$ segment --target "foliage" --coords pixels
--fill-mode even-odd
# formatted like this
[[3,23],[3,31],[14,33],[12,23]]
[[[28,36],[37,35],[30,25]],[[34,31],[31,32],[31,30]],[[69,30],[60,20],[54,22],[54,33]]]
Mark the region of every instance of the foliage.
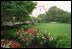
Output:
[[67,48],[71,47],[69,43],[70,42],[68,38],[63,35],[62,37],[62,35],[58,35],[56,39],[55,40],[56,48]]
[[20,43],[15,40],[3,39],[1,39],[1,48],[20,48],[21,47],[21,43]]
[[71,13],[63,10],[59,8],[55,7],[57,6],[53,6],[45,13],[47,14],[41,14],[37,17],[41,19],[38,20],[41,22],[52,22],[65,23],[71,23]]
[[[48,36],[46,35],[50,33],[51,34],[50,38],[52,35],[53,39],[53,43],[51,44],[55,44],[56,48],[71,48],[71,24],[63,23],[65,24],[57,23],[53,24],[49,23],[39,23],[39,24],[35,26],[35,27],[39,29],[40,32],[39,33],[40,36],[43,36],[44,34],[44,37]],[[63,46],[63,44],[64,44],[64,45]]]
[[41,14],[39,15],[38,16],[38,22],[45,22],[45,14]]
[[[51,35],[45,34],[41,34],[38,32],[40,31],[34,28],[31,28],[25,31],[23,30],[19,30],[15,32],[16,33],[15,37],[15,40],[16,40],[22,44],[22,47],[20,48],[26,48],[30,46],[32,48],[34,48],[33,44],[34,45],[36,45],[34,46],[38,48],[40,46],[43,47],[50,47],[51,48],[53,44],[52,40],[53,42],[53,39],[51,39]],[[9,34],[10,37],[14,37],[12,36],[15,34],[12,34],[13,32],[9,32],[11,33],[11,35]],[[13,39],[14,39],[14,38],[11,38]],[[41,36],[40,37],[40,35],[41,35]],[[47,35],[47,36],[46,37],[46,35]],[[53,38],[53,37],[52,36],[52,38]],[[5,47],[4,46],[4,48],[5,48]],[[38,46],[38,45],[39,45],[39,46]]]
[[[23,46],[19,48],[70,48],[71,46],[71,34],[70,30],[71,32],[70,27],[71,27],[70,24],[63,24],[57,23],[53,24],[49,23],[43,24],[45,23],[40,23],[42,24],[38,24],[36,27],[30,28],[25,30],[21,28],[22,29],[14,30],[7,30],[3,31],[5,35],[4,36],[2,32],[1,33],[1,37],[2,39],[2,34],[4,38],[7,38],[14,39],[21,43],[22,45],[20,46]],[[4,49],[6,47],[7,49],[8,45],[5,45]],[[12,44],[15,45],[17,44]],[[43,26],[44,26],[44,27],[43,28]],[[13,47],[14,47],[14,46],[13,45]]]
[[2,40],[3,39],[8,38],[10,39],[15,38],[16,33],[15,32],[14,30],[4,30],[1,35]]
[[[29,1],[1,1],[1,15],[2,21],[13,21],[13,17],[16,17],[16,20],[14,21],[23,21],[23,22],[27,20],[29,20],[27,19],[31,16],[29,16],[34,8],[35,8],[36,4],[36,3]],[[8,18],[7,19],[7,17],[8,17]],[[3,20],[3,18],[4,18],[4,19]]]

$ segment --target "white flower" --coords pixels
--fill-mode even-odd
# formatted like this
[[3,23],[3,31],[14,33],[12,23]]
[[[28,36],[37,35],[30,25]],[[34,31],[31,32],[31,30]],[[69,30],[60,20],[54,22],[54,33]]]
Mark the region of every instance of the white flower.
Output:
[[50,33],[47,34],[50,35]]
[[46,39],[46,38],[45,37],[45,39]]
[[42,37],[43,40],[45,37]]
[[4,39],[0,40],[3,41],[4,41]]
[[49,40],[52,41],[53,39],[52,35]]
[[5,44],[1,46],[3,47],[4,48],[5,48]]
[[53,36],[51,39],[53,40]]
[[3,45],[0,46],[3,47]]
[[44,37],[42,37],[42,39],[47,39]]
[[39,34],[36,35],[39,36]]
[[10,44],[6,44],[5,47],[6,48],[10,48]]
[[18,35],[18,32],[17,33]]
[[12,41],[10,41],[9,44],[10,46],[12,43]]

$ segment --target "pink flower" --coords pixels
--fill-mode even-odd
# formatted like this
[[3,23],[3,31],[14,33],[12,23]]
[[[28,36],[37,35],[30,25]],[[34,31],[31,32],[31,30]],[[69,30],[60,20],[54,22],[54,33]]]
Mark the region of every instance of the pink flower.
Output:
[[12,41],[10,47],[11,48],[21,48],[21,44],[15,41]]
[[24,32],[22,30],[19,30],[15,32],[20,35],[21,34]]
[[26,42],[29,42],[30,40],[29,36],[28,38],[27,36],[25,39]]
[[31,34],[35,36],[36,34],[37,36],[37,31],[31,28],[26,31],[28,34]]
[[1,40],[1,45],[2,45],[6,44],[4,39]]

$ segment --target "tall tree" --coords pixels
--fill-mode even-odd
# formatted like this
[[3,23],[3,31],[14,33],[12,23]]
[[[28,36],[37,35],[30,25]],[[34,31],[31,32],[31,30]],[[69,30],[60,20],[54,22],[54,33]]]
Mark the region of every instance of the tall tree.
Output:
[[41,20],[43,23],[43,21],[46,22],[53,22],[66,23],[70,23],[71,21],[71,16],[70,12],[68,12],[56,7],[57,6],[54,6],[52,7],[47,11],[45,15],[42,15],[42,14],[38,16]]
[[[31,1],[1,1],[1,18],[6,18],[1,20],[4,21],[8,20],[6,21],[12,21],[13,19],[11,18],[15,17],[16,19],[16,21],[26,21],[34,8],[35,8],[36,5],[37,4]],[[7,20],[5,20],[5,19],[6,19]]]

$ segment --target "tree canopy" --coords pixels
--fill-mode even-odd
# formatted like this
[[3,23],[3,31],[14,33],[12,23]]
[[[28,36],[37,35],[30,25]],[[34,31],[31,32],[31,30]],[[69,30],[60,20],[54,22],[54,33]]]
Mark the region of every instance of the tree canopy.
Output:
[[59,8],[55,7],[57,6],[53,6],[45,13],[47,14],[41,14],[38,16],[41,20],[43,22],[53,22],[66,23],[70,23],[71,21],[71,13],[63,10]]
[[[14,21],[26,21],[29,17],[36,5],[36,3],[31,1],[1,1],[1,15],[2,21],[12,21],[13,20],[12,17],[15,17],[17,19]],[[8,20],[5,20],[6,18]],[[5,19],[3,19],[4,17]]]

